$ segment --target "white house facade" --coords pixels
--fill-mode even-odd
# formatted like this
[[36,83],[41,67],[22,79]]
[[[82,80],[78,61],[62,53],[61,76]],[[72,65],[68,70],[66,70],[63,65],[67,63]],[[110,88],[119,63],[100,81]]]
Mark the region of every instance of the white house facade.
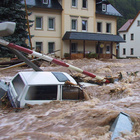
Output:
[[119,30],[119,33],[122,38],[127,42],[124,43],[120,43],[119,50],[119,57],[124,58],[135,58],[140,57],[140,10],[139,12],[135,18],[133,19],[128,20]]

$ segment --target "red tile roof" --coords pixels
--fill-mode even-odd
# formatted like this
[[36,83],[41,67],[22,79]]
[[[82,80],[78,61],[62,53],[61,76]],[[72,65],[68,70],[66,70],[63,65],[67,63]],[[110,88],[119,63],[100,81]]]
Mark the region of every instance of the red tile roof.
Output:
[[129,27],[130,27],[132,22],[133,22],[133,19],[129,19],[119,30],[119,32],[127,31]]

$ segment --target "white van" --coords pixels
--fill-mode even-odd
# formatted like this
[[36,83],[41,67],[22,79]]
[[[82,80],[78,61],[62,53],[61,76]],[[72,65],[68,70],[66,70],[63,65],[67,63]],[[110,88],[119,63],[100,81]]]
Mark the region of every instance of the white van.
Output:
[[[77,100],[84,99],[83,91],[78,87],[76,82],[69,74],[62,72],[20,72],[10,81],[9,85],[8,96],[11,102],[13,107],[15,108],[19,107],[22,108],[26,105],[25,104],[35,105],[33,104],[41,104],[49,102],[55,100]],[[66,84],[67,82],[65,81],[70,81],[68,82],[73,84]]]

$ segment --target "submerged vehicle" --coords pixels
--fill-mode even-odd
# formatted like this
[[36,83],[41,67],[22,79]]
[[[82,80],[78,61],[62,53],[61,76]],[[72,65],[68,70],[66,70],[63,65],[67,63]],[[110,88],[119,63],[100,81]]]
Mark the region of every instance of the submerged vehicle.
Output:
[[62,72],[19,72],[19,73],[15,75],[13,79],[10,81],[8,91],[8,96],[13,107],[16,108],[22,108],[27,104],[33,105],[47,103],[54,100],[77,100],[84,99],[83,91],[82,91],[80,87],[78,87],[76,82],[69,74]]

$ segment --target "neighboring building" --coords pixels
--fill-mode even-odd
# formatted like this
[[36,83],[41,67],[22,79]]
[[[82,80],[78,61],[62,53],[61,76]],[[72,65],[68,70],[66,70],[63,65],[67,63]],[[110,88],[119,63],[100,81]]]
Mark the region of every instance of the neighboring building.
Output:
[[106,0],[28,0],[26,5],[30,5],[33,7],[27,9],[33,13],[29,17],[30,20],[34,20],[33,26],[31,28],[31,34],[35,36],[32,39],[32,43],[36,50],[46,54],[53,52],[57,50],[61,50],[54,54],[63,58],[65,54],[69,55],[72,59],[79,58],[83,58],[87,52],[93,52],[99,54],[99,58],[112,58],[112,54],[116,54],[116,43],[122,42],[124,41],[121,37],[117,35],[117,17],[123,16]]
[[137,15],[134,19],[130,19],[119,29],[119,33],[121,36],[126,42],[124,43],[120,43],[119,48],[119,57],[125,58],[128,57],[126,58],[136,57],[140,57],[140,10]]

